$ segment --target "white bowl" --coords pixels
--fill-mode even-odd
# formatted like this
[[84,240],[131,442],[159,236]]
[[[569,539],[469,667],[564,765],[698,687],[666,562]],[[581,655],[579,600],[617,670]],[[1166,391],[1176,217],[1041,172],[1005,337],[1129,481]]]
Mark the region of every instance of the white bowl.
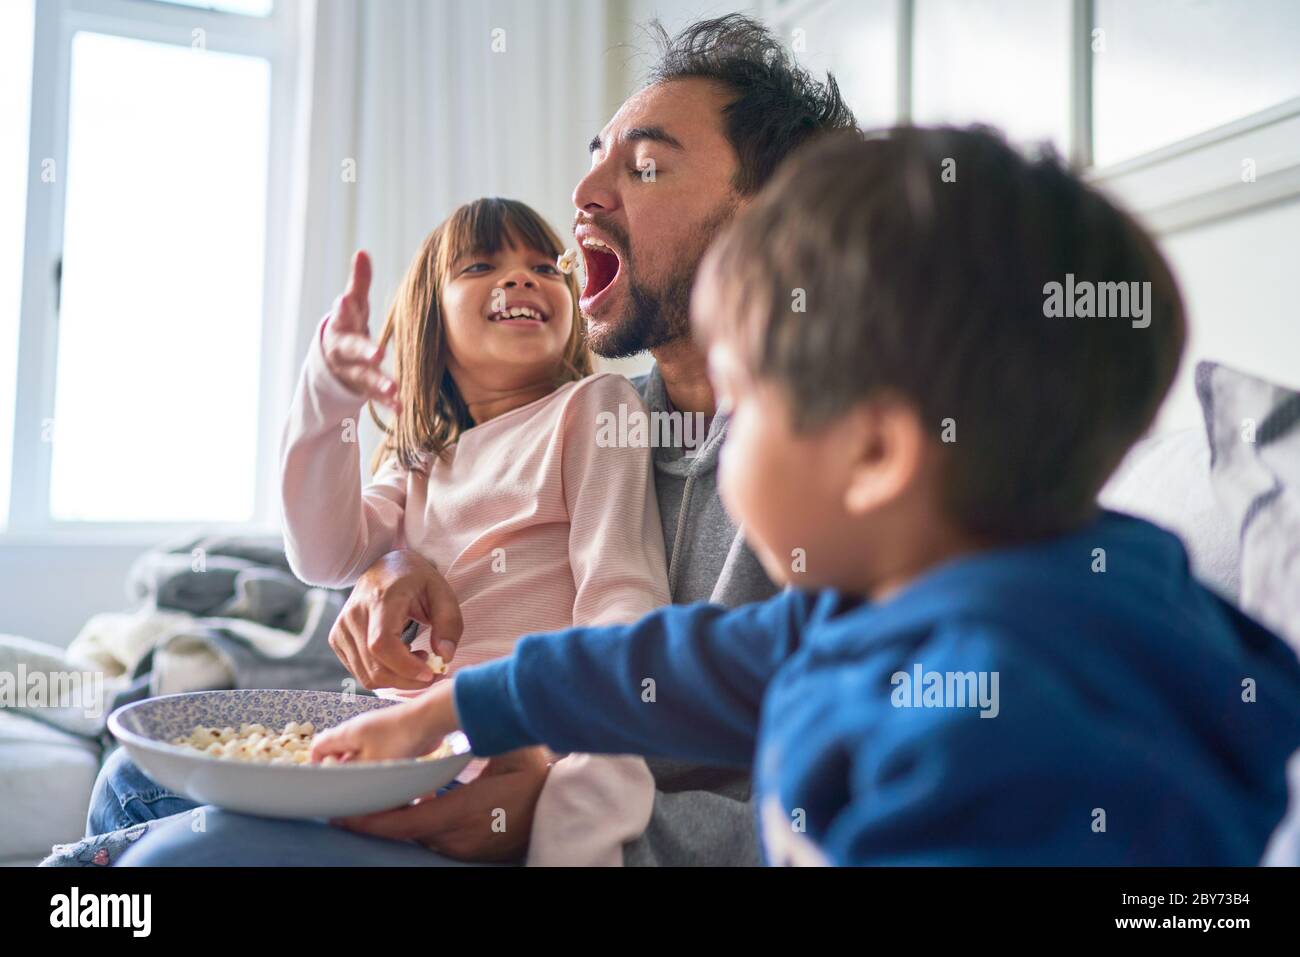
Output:
[[460,732],[448,738],[456,750],[452,756],[434,760],[408,760],[332,765],[272,765],[211,757],[190,747],[170,744],[172,738],[189,735],[195,725],[238,728],[242,723],[258,723],[279,729],[291,721],[311,721],[318,732],[369,710],[393,706],[398,702],[373,697],[316,691],[255,689],[187,693],[151,698],[122,707],[109,715],[108,728],[127,750],[132,760],[154,781],[197,802],[272,818],[333,818],[395,808],[432,793],[451,782],[472,758],[468,741]]

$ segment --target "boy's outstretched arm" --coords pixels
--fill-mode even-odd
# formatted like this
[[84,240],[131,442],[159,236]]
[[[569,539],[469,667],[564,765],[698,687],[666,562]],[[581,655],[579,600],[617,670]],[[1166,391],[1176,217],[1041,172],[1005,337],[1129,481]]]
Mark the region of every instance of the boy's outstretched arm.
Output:
[[522,638],[511,657],[463,670],[454,679],[454,702],[459,721],[478,756],[489,756],[540,742],[560,752],[631,753],[745,767],[751,762],[764,690],[775,671],[794,651],[814,598],[802,592],[785,592],[768,601],[731,610],[705,604],[663,607],[631,625],[576,629]]

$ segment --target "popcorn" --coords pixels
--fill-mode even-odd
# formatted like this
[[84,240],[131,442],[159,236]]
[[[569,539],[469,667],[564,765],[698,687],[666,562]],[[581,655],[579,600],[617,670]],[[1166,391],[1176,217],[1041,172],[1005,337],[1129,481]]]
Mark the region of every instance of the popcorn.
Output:
[[[212,758],[277,765],[311,765],[310,751],[315,732],[313,722],[288,722],[279,733],[258,723],[242,723],[237,733],[233,727],[219,728],[196,725],[189,735],[172,738],[170,744],[192,748]],[[416,759],[422,761],[442,759],[455,753],[453,745],[444,741],[437,749]],[[447,665],[436,655],[428,662],[435,673],[446,673]],[[346,763],[331,755],[319,762],[323,767]]]
[[286,764],[304,764],[310,761],[309,753],[314,729],[310,723],[290,722],[279,734],[258,723],[241,723],[238,733],[232,726],[223,728],[195,726],[189,735],[172,739],[172,744],[194,748],[209,756],[225,760],[254,761],[261,763]]
[[455,753],[453,744],[445,740],[435,750],[425,755],[420,756],[415,760],[422,761],[437,760],[451,756]]
[[557,268],[563,273],[567,275],[573,273],[577,267],[579,259],[579,255],[577,250],[573,248],[567,248],[558,258],[556,264]]

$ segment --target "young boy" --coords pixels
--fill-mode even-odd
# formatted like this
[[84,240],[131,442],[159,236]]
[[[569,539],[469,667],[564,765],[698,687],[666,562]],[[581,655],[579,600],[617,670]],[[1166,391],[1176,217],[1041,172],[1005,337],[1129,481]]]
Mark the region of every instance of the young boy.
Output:
[[370,713],[321,735],[313,752],[371,759],[422,754],[459,726],[481,756],[542,742],[559,751],[628,752],[753,767],[766,855],[771,863],[1254,865],[1286,807],[1285,761],[1300,745],[1300,665],[1284,643],[1194,582],[1178,538],[1138,519],[1098,511],[1095,495],[1131,444],[1148,428],[1176,370],[1186,331],[1180,297],[1169,269],[1140,227],[1051,159],[1026,160],[987,131],[901,129],[879,137],[823,139],[795,157],[710,251],[699,273],[692,311],[731,430],[719,470],[723,498],[774,579],[794,587],[768,602],[731,611],[707,605],[663,608],[633,625],[525,637],[512,657],[461,672],[412,703]]

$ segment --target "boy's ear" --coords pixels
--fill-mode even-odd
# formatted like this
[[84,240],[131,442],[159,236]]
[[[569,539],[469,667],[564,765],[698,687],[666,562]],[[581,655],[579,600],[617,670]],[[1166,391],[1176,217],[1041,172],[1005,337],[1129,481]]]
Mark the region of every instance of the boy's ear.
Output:
[[862,403],[850,415],[854,417],[852,432],[856,446],[856,456],[851,465],[848,484],[844,493],[844,507],[853,517],[861,517],[889,505],[914,489],[921,478],[927,453],[927,437],[916,407],[897,399],[881,397]]

